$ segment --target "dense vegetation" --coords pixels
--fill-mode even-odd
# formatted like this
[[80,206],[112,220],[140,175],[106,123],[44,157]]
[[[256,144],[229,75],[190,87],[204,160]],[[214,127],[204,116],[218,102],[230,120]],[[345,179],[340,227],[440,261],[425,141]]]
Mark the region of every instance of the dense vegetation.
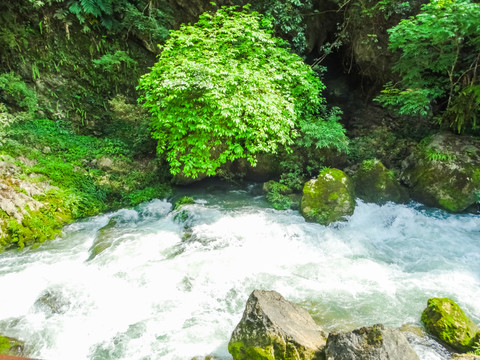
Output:
[[377,99],[384,104],[396,108],[401,114],[427,116],[433,113],[438,114],[441,122],[449,126],[459,133],[477,128],[477,118],[480,114],[480,83],[479,79],[480,61],[480,4],[468,0],[460,1],[443,1],[434,0],[424,5],[417,16],[402,20],[399,24],[389,30],[390,36],[389,48],[394,51],[401,50],[401,55],[393,68],[400,76],[400,82],[394,85],[391,82]]
[[284,41],[273,37],[270,22],[255,12],[239,11],[234,7],[221,9],[214,14],[204,13],[194,26],[182,26],[179,31],[172,32],[151,72],[141,77],[140,86],[144,94],[140,99],[155,117],[152,124],[154,138],[158,139],[158,153],[165,153],[174,175],[181,171],[188,176],[197,177],[200,172],[215,176],[217,168],[228,161],[245,158],[255,167],[257,153],[276,153],[279,146],[288,149],[297,136],[307,146],[346,148],[346,141],[340,124],[330,118],[328,122],[321,118],[320,107],[323,100],[319,95],[324,86],[309,67],[299,57],[288,50]]
[[[23,0],[0,3],[0,162],[13,172],[3,171],[0,180],[17,198],[29,193],[21,184],[45,184],[44,193],[31,196],[44,207],[23,209],[24,218],[14,218],[5,211],[0,210],[0,247],[38,243],[54,236],[65,222],[121,206],[130,206],[163,194],[169,171],[190,176],[219,173],[218,168],[242,157],[254,165],[259,154],[276,153],[275,161],[283,172],[268,197],[279,208],[289,208],[291,189],[298,189],[324,166],[344,167],[377,157],[387,166],[395,169],[421,139],[443,126],[459,133],[478,134],[480,95],[478,76],[480,56],[479,3],[470,0],[384,1],[357,0],[318,2],[307,0],[260,0],[248,7],[222,8],[208,1],[186,2],[159,0]],[[327,78],[342,78],[348,73],[348,100],[337,101],[343,108],[358,106],[342,117],[342,111],[325,103]],[[377,99],[400,116],[364,106],[387,81],[391,81]],[[332,55],[339,64],[335,74],[321,62]],[[136,102],[139,97],[152,114]],[[347,124],[348,143],[341,122]],[[328,94],[338,92],[333,85]]]

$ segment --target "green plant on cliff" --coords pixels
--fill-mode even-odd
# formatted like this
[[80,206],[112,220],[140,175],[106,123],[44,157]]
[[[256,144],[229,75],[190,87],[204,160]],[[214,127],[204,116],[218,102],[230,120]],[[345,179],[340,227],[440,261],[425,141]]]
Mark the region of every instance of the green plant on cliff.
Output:
[[283,148],[288,150],[300,132],[305,135],[302,139],[315,145],[345,148],[346,142],[342,127],[334,120],[326,122],[320,117],[323,103],[320,93],[324,86],[309,67],[299,57],[288,50],[285,42],[272,36],[271,22],[256,12],[249,12],[248,8],[224,7],[213,14],[204,13],[195,25],[184,25],[177,31],[172,32],[151,72],[141,78],[139,88],[142,92],[140,100],[153,115],[152,126],[154,138],[158,140],[157,150],[161,154],[165,153],[173,174],[183,171],[186,176],[197,177],[199,173],[215,174],[217,168],[228,161],[245,157],[254,167],[257,153],[274,153]]
[[389,48],[393,51],[400,51],[400,56],[393,67],[400,77],[399,83],[387,85],[377,100],[386,106],[396,109],[400,114],[424,116],[437,112],[442,116],[440,121],[459,133],[476,128],[480,102],[480,83],[479,79],[480,61],[480,3],[468,0],[432,0],[424,6],[417,16],[404,19],[396,26],[390,29]]

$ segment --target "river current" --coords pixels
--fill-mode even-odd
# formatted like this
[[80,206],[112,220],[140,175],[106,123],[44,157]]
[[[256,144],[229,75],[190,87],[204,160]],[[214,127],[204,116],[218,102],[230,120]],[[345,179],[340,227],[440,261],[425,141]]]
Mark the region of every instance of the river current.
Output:
[[[172,211],[172,203],[166,200],[154,200],[132,209],[126,209],[88,219],[65,227],[62,236],[35,249],[0,254],[0,288],[2,292],[0,311],[0,334],[25,339],[30,346],[30,355],[45,360],[73,360],[142,359],[190,360],[211,355],[218,359],[231,359],[227,347],[231,333],[241,318],[247,298],[254,289],[276,290],[287,299],[305,307],[326,331],[342,331],[379,323],[398,328],[405,324],[420,326],[420,317],[429,297],[448,297],[456,301],[476,323],[480,323],[480,219],[478,215],[451,215],[442,211],[423,208],[419,204],[379,206],[358,201],[355,212],[347,222],[323,226],[306,222],[296,210],[278,211],[269,208],[257,185],[237,187],[220,183],[210,183],[177,192],[174,198],[187,194],[194,197],[196,204],[184,206],[180,211]],[[411,335],[407,337],[422,360],[447,360],[451,355],[431,339]],[[91,255],[92,244],[101,241],[105,249],[95,257]]]

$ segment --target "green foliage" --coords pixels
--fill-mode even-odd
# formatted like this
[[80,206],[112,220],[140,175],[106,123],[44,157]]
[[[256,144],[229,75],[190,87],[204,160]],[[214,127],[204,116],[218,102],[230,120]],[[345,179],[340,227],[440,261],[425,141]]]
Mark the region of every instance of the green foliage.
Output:
[[275,30],[275,33],[283,38],[287,38],[290,42],[294,50],[299,53],[304,53],[307,49],[305,13],[312,13],[312,0],[265,0],[255,2],[254,1],[253,8],[268,17],[270,17]]
[[159,184],[159,174],[151,167],[147,167],[144,172],[138,170],[131,158],[133,154],[128,146],[118,139],[100,138],[77,135],[64,124],[45,119],[30,119],[12,123],[9,127],[2,148],[2,153],[6,153],[15,158],[21,156],[31,160],[26,163],[19,163],[23,174],[24,181],[46,181],[54,187],[40,195],[33,197],[45,206],[37,210],[27,212],[21,222],[11,219],[7,222],[5,231],[8,235],[7,239],[0,240],[0,249],[11,243],[20,248],[34,244],[38,244],[57,235],[64,224],[75,219],[93,215],[106,210],[123,206],[133,206],[153,198],[163,197],[168,194],[168,186]]
[[478,127],[476,121],[479,112],[480,96],[478,73],[480,65],[480,4],[467,0],[456,1],[450,0],[433,0],[422,6],[422,11],[415,17],[404,19],[396,26],[389,30],[390,36],[389,49],[402,52],[393,69],[402,77],[400,83],[387,86],[383,93],[376,99],[383,104],[398,109],[399,113],[411,115],[428,115],[432,104],[439,108],[443,116],[442,121],[459,133]]
[[36,94],[33,90],[28,88],[24,81],[20,77],[12,72],[0,74],[0,103],[4,102],[32,113],[37,110],[38,104]]
[[454,154],[450,154],[445,152],[438,151],[434,146],[429,145],[431,139],[431,135],[422,140],[419,144],[419,148],[421,152],[424,156],[427,161],[432,162],[452,162],[456,160],[456,156]]
[[288,195],[292,194],[292,190],[287,186],[281,183],[273,181],[268,181],[264,186],[264,188],[267,192],[266,197],[267,201],[271,204],[274,209],[279,210],[284,210],[289,209],[292,205],[292,200]]
[[194,199],[191,197],[187,196],[183,196],[174,203],[174,210],[177,211],[181,209],[184,205],[190,205],[195,203]]
[[137,66],[137,62],[130,57],[126,52],[121,50],[117,50],[114,54],[108,53],[102,56],[101,58],[92,60],[94,61],[92,62],[103,70],[109,73],[114,73],[123,70],[125,71],[131,68],[135,68]]
[[480,341],[478,341],[472,346],[473,350],[473,351],[470,352],[471,354],[478,355],[480,356]]
[[234,7],[220,9],[216,14],[204,13],[195,25],[184,25],[177,31],[172,32],[151,72],[141,78],[139,88],[143,93],[140,100],[153,115],[152,127],[154,138],[158,140],[157,150],[161,154],[165,153],[173,174],[183,171],[186,176],[195,177],[201,172],[212,176],[220,165],[239,158],[246,158],[254,167],[257,153],[275,153],[282,148],[289,149],[299,133],[303,133],[306,141],[318,146],[346,147],[342,127],[333,120],[325,121],[320,117],[319,108],[323,101],[319,95],[324,86],[309,67],[304,64],[298,56],[288,51],[284,42],[272,36],[271,22],[255,12],[250,13],[245,9],[239,11]]
[[129,206],[135,206],[141,203],[157,198],[164,198],[170,191],[170,187],[163,185],[159,185],[157,186],[150,186],[143,189],[137,190],[132,191],[128,196],[130,202]]

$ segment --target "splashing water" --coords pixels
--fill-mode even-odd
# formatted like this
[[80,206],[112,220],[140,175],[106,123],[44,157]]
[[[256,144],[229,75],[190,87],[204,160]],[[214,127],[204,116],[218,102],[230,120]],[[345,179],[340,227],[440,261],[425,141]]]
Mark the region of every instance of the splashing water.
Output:
[[[429,297],[449,297],[456,301],[476,323],[480,320],[480,218],[473,215],[452,215],[422,208],[415,204],[408,206],[389,204],[382,206],[358,202],[355,212],[348,222],[334,224],[328,227],[305,222],[297,211],[278,211],[268,208],[262,196],[254,196],[255,186],[242,190],[216,186],[190,191],[196,202],[181,209],[185,213],[180,217],[166,200],[155,200],[131,210],[122,210],[73,224],[65,228],[63,236],[38,248],[19,252],[8,252],[0,255],[0,286],[2,293],[0,312],[0,333],[27,340],[32,356],[47,360],[68,359],[186,359],[210,355],[220,359],[231,359],[226,347],[231,333],[240,319],[247,299],[253,289],[277,290],[286,298],[305,307],[326,331],[340,331],[380,323],[397,328],[405,324],[419,325],[420,316]],[[422,360],[449,360],[450,354],[431,339],[409,335],[410,342]],[[103,251],[92,255],[92,246],[102,240]]]

